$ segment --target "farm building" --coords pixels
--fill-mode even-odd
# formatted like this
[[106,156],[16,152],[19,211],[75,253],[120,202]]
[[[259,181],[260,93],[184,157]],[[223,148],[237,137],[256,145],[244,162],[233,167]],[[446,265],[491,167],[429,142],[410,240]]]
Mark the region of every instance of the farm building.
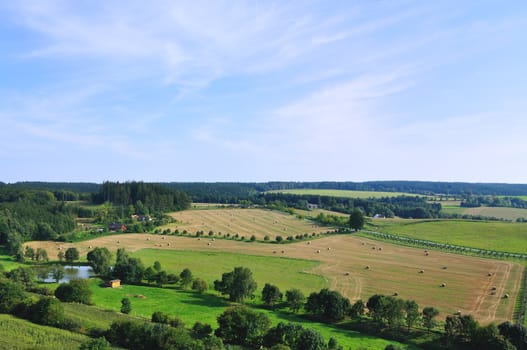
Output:
[[107,286],[111,288],[116,288],[121,286],[121,280],[119,279],[113,279],[115,280],[111,280],[107,282]]
[[123,232],[127,229],[125,225],[121,223],[117,223],[113,222],[108,225],[109,232],[110,231],[119,231]]
[[317,209],[318,209],[318,205],[316,204],[308,203],[307,205],[308,209],[312,210]]

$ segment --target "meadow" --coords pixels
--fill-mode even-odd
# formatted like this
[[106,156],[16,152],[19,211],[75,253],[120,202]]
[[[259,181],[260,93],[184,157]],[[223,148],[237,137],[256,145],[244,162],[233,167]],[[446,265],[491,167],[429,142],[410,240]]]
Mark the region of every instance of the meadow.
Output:
[[525,253],[527,250],[527,224],[523,223],[517,223],[493,221],[440,220],[413,220],[391,219],[380,219],[378,220],[372,220],[367,224],[367,228],[373,231],[395,234],[406,237],[433,241],[475,248],[516,253]]
[[[120,309],[120,302],[123,297],[131,299],[132,309],[131,316],[149,319],[154,311],[162,311],[183,321],[187,327],[191,327],[197,321],[210,324],[217,329],[217,318],[230,304],[223,298],[212,292],[201,294],[186,290],[143,286],[124,285],[120,288],[113,289],[101,287],[98,280],[92,280],[91,285],[94,295],[94,301],[97,306],[116,311]],[[247,301],[250,306],[257,308],[257,311],[265,313],[271,320],[273,325],[282,322],[295,322],[318,331],[327,339],[333,337],[345,348],[352,348],[365,347],[369,349],[383,349],[389,344],[397,344],[399,343],[362,334],[358,332],[345,330],[337,326],[306,320],[286,311],[274,311],[259,307],[260,300]],[[416,348],[409,346],[404,348],[411,350]]]
[[527,209],[504,207],[490,207],[484,206],[472,208],[465,208],[459,206],[460,201],[441,201],[442,208],[442,212],[450,214],[470,215],[474,216],[478,216],[493,217],[514,221],[519,218],[527,218]]
[[[274,284],[284,291],[293,284],[306,292],[317,291],[324,286],[339,291],[353,301],[360,298],[364,300],[377,293],[388,295],[396,293],[403,298],[416,300],[420,306],[435,306],[441,311],[441,317],[459,311],[470,313],[481,322],[500,321],[512,318],[523,267],[512,262],[471,257],[434,251],[427,254],[421,249],[399,246],[367,239],[349,234],[333,235],[322,238],[283,245],[218,239],[140,234],[119,234],[74,244],[80,251],[88,251],[89,247],[104,246],[115,252],[117,248],[123,247],[149,264],[158,259],[168,272],[178,273],[185,267],[190,268],[196,277],[204,278],[210,285],[233,265],[252,266],[255,279],[259,282],[258,296],[265,282]],[[55,247],[55,242],[30,242],[35,247]],[[489,289],[496,285],[496,294],[492,295]],[[290,259],[301,259],[293,264]],[[503,298],[507,293],[511,298]]]
[[312,189],[290,189],[288,190],[284,190],[268,191],[270,192],[291,194],[302,195],[307,195],[328,196],[333,197],[356,198],[372,198],[395,197],[404,195],[407,196],[423,196],[421,195],[408,193],[398,192],[365,191],[346,190]]
[[261,209],[224,208],[226,209],[213,209],[187,210],[169,214],[178,222],[160,227],[161,231],[168,228],[172,231],[179,230],[179,232],[187,231],[192,234],[198,231],[203,231],[206,236],[211,230],[216,235],[224,235],[243,237],[248,241],[253,234],[257,240],[264,240],[265,236],[269,236],[270,240],[274,240],[279,235],[285,238],[290,235],[321,233],[332,229],[331,228],[318,226],[307,220],[301,220],[287,213]]
[[78,349],[81,344],[89,340],[87,336],[55,328],[35,324],[25,320],[16,318],[10,315],[0,314],[0,349],[7,349],[11,350],[24,349],[55,350],[65,350]]

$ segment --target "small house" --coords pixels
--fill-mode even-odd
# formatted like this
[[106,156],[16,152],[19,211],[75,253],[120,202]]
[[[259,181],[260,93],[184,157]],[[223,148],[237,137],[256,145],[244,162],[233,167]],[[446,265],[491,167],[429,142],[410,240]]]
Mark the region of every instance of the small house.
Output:
[[114,279],[112,280],[111,280],[107,282],[107,286],[110,288],[116,288],[121,286],[121,280],[119,279]]
[[123,232],[127,229],[125,225],[121,223],[111,222],[108,226],[109,231],[119,231]]
[[309,210],[313,210],[318,209],[318,205],[316,204],[309,203],[308,202],[307,207]]

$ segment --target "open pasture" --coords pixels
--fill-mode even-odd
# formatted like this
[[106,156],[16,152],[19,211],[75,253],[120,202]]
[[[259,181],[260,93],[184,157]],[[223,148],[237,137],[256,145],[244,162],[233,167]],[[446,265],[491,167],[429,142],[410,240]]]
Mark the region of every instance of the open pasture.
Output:
[[170,228],[173,232],[176,228],[181,232],[186,229],[191,235],[198,231],[204,231],[206,236],[209,231],[213,231],[215,235],[226,234],[243,236],[248,241],[253,234],[257,240],[263,240],[266,235],[273,241],[277,235],[281,235],[284,239],[289,235],[308,234],[326,232],[332,228],[321,227],[306,220],[302,220],[292,215],[280,212],[261,209],[251,209],[229,208],[226,209],[196,210],[188,210],[169,214],[179,222],[172,224],[166,225],[160,228],[163,229]]
[[[481,322],[500,321],[512,318],[514,306],[521,280],[522,266],[511,262],[478,258],[433,251],[426,253],[421,249],[398,246],[349,235],[335,235],[319,239],[284,245],[276,244],[252,243],[218,239],[214,240],[183,237],[142,234],[124,234],[104,237],[74,244],[83,252],[87,252],[89,246],[104,246],[114,251],[121,246],[141,256],[140,250],[146,248],[160,249],[160,256],[168,251],[174,252],[173,259],[177,261],[179,251],[209,252],[264,256],[271,265],[282,257],[306,260],[313,260],[321,263],[304,272],[320,275],[327,279],[327,286],[342,293],[352,300],[361,299],[366,300],[372,295],[378,293],[388,295],[396,293],[402,298],[416,300],[420,306],[435,306],[440,310],[442,316],[458,311],[472,314]],[[203,275],[210,284],[224,272],[224,268],[218,268],[214,271],[216,265],[210,264],[209,276]],[[196,254],[193,265],[188,267],[199,277],[200,254]],[[34,247],[54,248],[55,242],[31,242]],[[270,274],[267,282],[278,285],[283,291],[288,288]],[[303,290],[319,291],[319,285],[314,286],[302,286]],[[240,265],[244,265],[243,256],[240,260]],[[264,287],[260,284],[258,294]],[[268,264],[265,258],[261,265]],[[219,260],[217,267],[222,266]],[[289,261],[284,259],[284,265]]]
[[270,192],[291,194],[302,195],[307,195],[328,196],[333,197],[356,198],[372,198],[393,197],[405,195],[408,196],[423,196],[421,195],[408,193],[398,192],[365,191],[343,190],[317,189],[290,189],[288,190],[282,190],[268,191]]
[[52,350],[63,350],[78,349],[80,345],[90,339],[86,336],[60,329],[34,324],[29,321],[5,314],[0,314],[0,349],[29,349]]
[[399,235],[401,236],[469,247],[515,253],[525,253],[527,250],[527,224],[523,223],[516,223],[492,221],[436,220],[412,220],[390,219],[383,219],[379,220],[374,220],[368,225],[368,229],[375,231]]

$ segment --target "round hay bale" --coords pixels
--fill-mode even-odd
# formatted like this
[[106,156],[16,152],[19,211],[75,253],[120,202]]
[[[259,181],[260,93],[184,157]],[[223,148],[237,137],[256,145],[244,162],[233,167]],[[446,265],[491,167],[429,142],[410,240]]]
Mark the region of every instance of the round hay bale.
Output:
[[329,246],[327,249],[328,251],[332,249],[330,248]]
[[443,283],[439,286],[442,287],[446,287],[446,283]]
[[399,295],[397,291],[393,293],[393,296],[398,296]]
[[210,246],[211,244],[211,242],[208,242],[207,245]]
[[377,248],[374,246],[373,245],[372,250],[375,250]]
[[442,269],[445,270],[447,269],[447,266],[443,266]]
[[200,239],[202,238],[198,238],[198,241],[202,240]]
[[457,310],[454,314],[455,315],[461,315],[462,311],[461,313],[461,310]]
[[306,243],[309,245],[312,243],[309,241]]
[[489,294],[494,295],[496,294],[496,291],[493,291]]
[[121,241],[117,240],[117,244],[121,243],[119,242]]
[[492,277],[492,273],[490,272],[486,275],[490,277],[491,275]]
[[348,276],[351,274],[349,272],[344,272],[346,273],[343,275]]
[[147,237],[146,240],[149,241],[150,241],[150,237]]
[[419,272],[420,274],[424,273],[424,270],[420,270]]
[[365,245],[365,242],[360,243],[363,245]]
[[274,253],[272,254],[276,254],[276,250],[272,252]]
[[370,266],[368,264],[365,268],[366,270],[370,269]]
[[320,250],[316,250],[316,253],[320,253]]
[[497,290],[497,287],[496,286],[492,286],[491,289],[493,291]]
[[280,252],[283,254],[286,252],[283,250]]
[[426,251],[425,256],[429,256],[429,253],[427,252]]
[[509,294],[507,293],[505,293],[503,297],[504,298],[506,299],[509,298]]

